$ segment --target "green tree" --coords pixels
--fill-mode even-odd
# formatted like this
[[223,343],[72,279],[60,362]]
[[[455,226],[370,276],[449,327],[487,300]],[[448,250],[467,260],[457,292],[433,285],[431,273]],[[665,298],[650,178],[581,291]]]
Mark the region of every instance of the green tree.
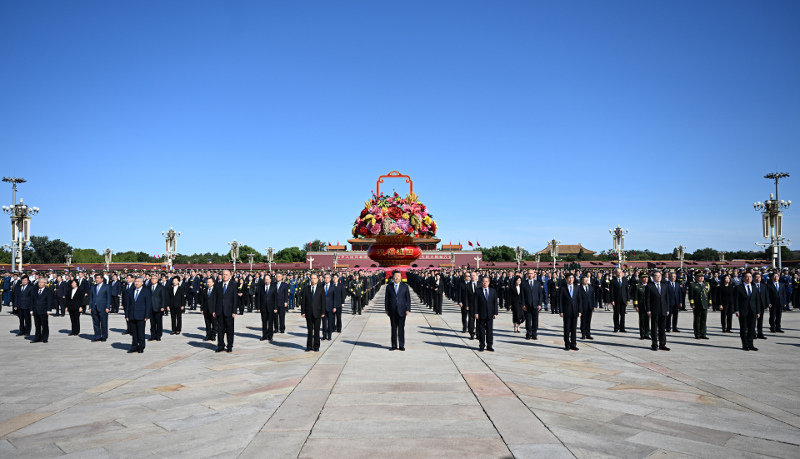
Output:
[[112,261],[115,262],[136,263],[149,262],[153,259],[148,253],[142,252],[128,251],[124,252],[117,253],[112,256]]
[[690,254],[685,254],[685,258],[690,260],[697,261],[719,261],[719,251],[708,247],[703,249],[699,249],[694,252]]
[[251,254],[255,254],[253,263],[262,263],[263,257],[259,252],[259,251],[246,244],[241,244],[239,247],[239,260],[243,263],[249,263],[249,259],[248,254],[253,253]]
[[298,247],[289,247],[280,250],[274,254],[273,261],[276,263],[284,263],[305,262],[306,258],[306,254]]
[[65,256],[72,251],[72,247],[59,239],[50,240],[48,236],[31,236],[30,245],[23,250],[23,263],[40,264],[65,263]]
[[104,257],[94,249],[77,249],[73,249],[72,255],[73,255],[72,263],[104,263]]
[[6,264],[10,264],[11,262],[11,254],[10,250],[6,250],[5,248],[1,248],[0,251],[0,263]]
[[310,251],[313,252],[323,251],[327,248],[327,244],[316,238],[315,240],[309,243],[304,244],[302,249],[305,253]]
[[490,248],[482,248],[478,249],[482,252],[482,260],[489,262],[511,262],[515,261],[515,250],[508,246],[504,245],[500,246],[494,246]]

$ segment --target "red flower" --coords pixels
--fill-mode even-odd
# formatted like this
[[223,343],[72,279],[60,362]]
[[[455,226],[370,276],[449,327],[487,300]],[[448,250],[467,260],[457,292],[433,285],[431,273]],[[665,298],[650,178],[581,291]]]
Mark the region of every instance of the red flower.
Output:
[[366,216],[368,214],[369,210],[365,208],[366,209],[362,209],[360,216],[362,218]]
[[388,209],[388,213],[389,217],[396,221],[401,219],[403,214],[402,210],[397,207],[393,207]]
[[367,235],[368,231],[366,227],[364,226],[363,226],[358,230],[360,234],[365,235]]

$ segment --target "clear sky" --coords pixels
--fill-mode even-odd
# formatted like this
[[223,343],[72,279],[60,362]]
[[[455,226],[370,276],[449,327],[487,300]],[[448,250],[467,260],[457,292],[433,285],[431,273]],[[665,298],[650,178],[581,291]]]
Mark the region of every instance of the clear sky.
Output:
[[[344,242],[377,177],[394,169],[413,177],[415,190],[437,219],[442,240],[542,249],[550,238],[600,251],[611,247],[610,227],[628,227],[627,248],[669,251],[681,243],[691,251],[708,246],[723,250],[755,249],[760,237],[760,218],[751,203],[766,200],[773,187],[762,175],[779,170],[794,174],[783,182],[781,197],[798,201],[785,215],[785,234],[800,237],[800,1],[503,1],[334,2],[60,1],[2,1],[0,10],[0,174],[26,177],[18,195],[42,210],[32,223],[33,233],[58,238],[82,248],[163,252],[162,230],[182,230],[179,253],[226,251],[234,238],[256,248],[298,246],[313,239]],[[11,187],[0,183],[0,202],[11,202]],[[402,181],[393,187],[405,193]]]

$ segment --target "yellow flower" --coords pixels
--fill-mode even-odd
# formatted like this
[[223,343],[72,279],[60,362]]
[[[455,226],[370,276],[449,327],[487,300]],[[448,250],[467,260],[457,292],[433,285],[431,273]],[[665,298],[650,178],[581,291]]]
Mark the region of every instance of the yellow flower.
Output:
[[424,224],[429,226],[432,220],[431,219],[429,216],[426,216],[423,220]]
[[402,215],[403,219],[407,219],[405,220],[409,219],[409,214],[407,213],[405,213]]
[[396,228],[395,232],[396,234],[400,234],[402,233],[402,229],[398,227],[399,228]]

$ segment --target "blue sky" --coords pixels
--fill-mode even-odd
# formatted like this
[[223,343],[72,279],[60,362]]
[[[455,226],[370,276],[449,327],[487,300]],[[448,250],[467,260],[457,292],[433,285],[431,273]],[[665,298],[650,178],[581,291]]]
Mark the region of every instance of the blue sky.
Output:
[[[147,2],[7,1],[0,3],[0,153],[3,174],[26,177],[18,195],[42,210],[33,220],[33,233],[62,239],[83,248],[163,252],[162,230],[182,230],[179,252],[225,251],[233,238],[258,248],[300,245],[315,238],[344,242],[377,177],[394,169],[413,177],[415,190],[437,218],[442,240],[541,248],[553,237],[598,251],[611,248],[609,229],[619,224],[630,230],[626,247],[669,252],[680,243],[692,250],[708,246],[723,250],[755,249],[760,237],[760,218],[751,203],[766,200],[773,187],[762,175],[778,170],[795,174],[783,182],[781,198],[798,200],[785,216],[785,232],[791,239],[800,224],[800,1],[743,2],[726,0],[718,2],[563,1],[437,2]],[[0,189],[3,204],[10,200],[10,187]]]

